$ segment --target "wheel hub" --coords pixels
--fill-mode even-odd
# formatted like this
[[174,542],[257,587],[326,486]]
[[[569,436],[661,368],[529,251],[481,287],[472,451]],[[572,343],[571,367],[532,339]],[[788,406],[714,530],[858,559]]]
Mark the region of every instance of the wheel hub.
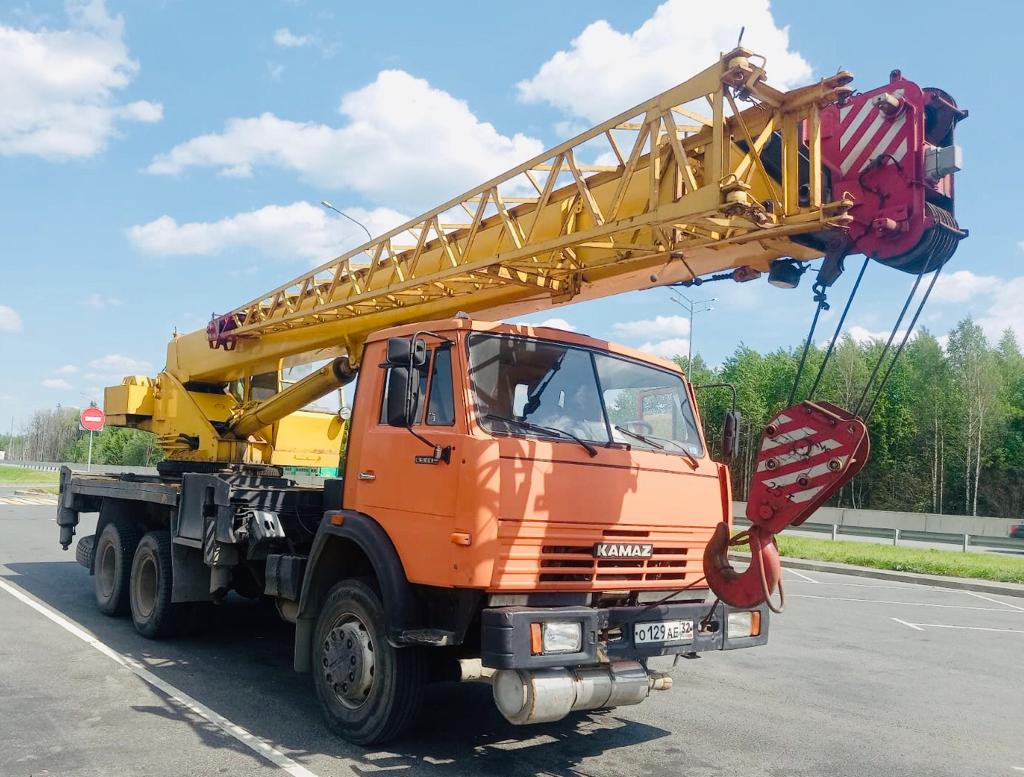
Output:
[[102,548],[96,567],[96,575],[100,591],[104,597],[109,598],[113,591],[115,583],[115,569],[116,565],[115,556],[115,550],[113,544],[109,543],[105,543]]
[[348,619],[335,626],[328,634],[322,647],[322,662],[325,679],[339,700],[347,707],[354,708],[361,706],[369,697],[374,677],[374,657],[372,641],[365,625],[353,614]]
[[139,617],[148,618],[156,608],[157,588],[157,582],[158,574],[156,564],[153,558],[146,556],[140,560],[138,571],[135,581],[135,604]]

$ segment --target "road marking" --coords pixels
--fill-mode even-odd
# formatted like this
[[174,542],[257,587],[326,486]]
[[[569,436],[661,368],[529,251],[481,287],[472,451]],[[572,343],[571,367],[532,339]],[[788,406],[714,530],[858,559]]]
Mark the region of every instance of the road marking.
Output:
[[820,582],[794,569],[790,568],[786,568],[786,571],[798,577],[807,582],[817,584]]
[[57,501],[56,497],[48,498],[42,496],[38,497],[0,497],[0,505],[34,505],[38,506],[51,505],[56,505]]
[[973,630],[989,632],[1015,633],[1024,634],[1024,630],[1014,629],[1006,629],[987,627],[968,626],[941,624],[912,624],[919,627],[923,630],[927,628],[939,628],[965,630]]
[[891,620],[895,621],[914,630],[921,631],[925,630],[919,626],[891,616]]
[[909,584],[897,585],[855,583],[837,582],[819,579],[814,582],[827,586],[838,587],[846,587],[863,588],[875,590],[888,590],[911,591],[915,593],[925,593],[946,594],[951,593],[951,589]]
[[0,587],[19,600],[115,662],[128,669],[145,682],[167,695],[189,710],[201,716],[244,745],[294,777],[316,777],[318,776],[293,760],[262,739],[254,735],[149,671],[141,663],[114,650],[81,627],[6,580],[0,579]]
[[1000,604],[1015,610],[1024,611],[1024,607],[999,600],[970,591],[963,591],[965,594],[994,603]]
[[817,599],[833,601],[846,601],[879,604],[889,604],[911,606],[930,607],[995,612],[1000,612],[1006,614],[1014,614],[1004,609],[987,607],[979,607],[960,605],[933,603],[910,602],[893,600],[878,600],[847,597],[836,597],[820,595],[800,594],[791,594],[790,598],[798,598]]

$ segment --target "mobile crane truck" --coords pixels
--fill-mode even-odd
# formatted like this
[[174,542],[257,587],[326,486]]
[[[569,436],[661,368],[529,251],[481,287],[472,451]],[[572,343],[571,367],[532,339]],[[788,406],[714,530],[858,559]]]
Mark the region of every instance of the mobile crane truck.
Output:
[[[736,450],[738,415],[726,415],[720,461],[710,458],[693,387],[677,364],[594,338],[546,327],[487,323],[631,290],[722,278],[794,288],[811,260],[822,259],[814,290],[819,304],[852,252],[915,276],[938,273],[964,235],[953,216],[953,177],[960,163],[952,132],[964,113],[943,90],[919,87],[894,70],[888,85],[855,94],[847,71],[787,92],[768,85],[763,58],[738,47],[703,72],[456,198],[169,343],[165,368],[157,377],[131,376],[104,393],[111,423],[151,431],[167,456],[155,476],[61,474],[58,520],[61,546],[69,549],[81,512],[99,512],[95,534],[78,539],[77,556],[93,576],[97,605],[107,615],[128,613],[145,638],[171,638],[229,592],[268,598],[295,628],[294,669],[311,673],[326,720],[345,739],[366,745],[396,737],[412,722],[425,685],[437,677],[490,678],[500,712],[514,724],[555,721],[574,711],[637,704],[672,680],[648,667],[649,658],[765,645],[780,566],[773,534],[804,519],[864,465],[869,451],[866,426],[854,413],[808,399],[780,412],[764,432],[747,508],[751,529],[731,539],[732,497],[727,463]],[[313,487],[281,476],[283,466],[335,467],[344,435],[342,476]],[[358,377],[351,414],[314,412],[308,405]],[[742,572],[729,565],[729,548],[749,543],[752,561]],[[285,385],[281,370],[293,364],[313,365],[307,377]]]

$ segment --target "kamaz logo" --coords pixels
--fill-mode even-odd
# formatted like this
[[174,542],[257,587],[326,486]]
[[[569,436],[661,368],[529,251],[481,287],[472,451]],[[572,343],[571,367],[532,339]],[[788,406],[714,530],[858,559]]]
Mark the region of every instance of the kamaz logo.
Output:
[[653,556],[653,545],[648,543],[597,543],[594,547],[594,556],[598,558],[649,558]]

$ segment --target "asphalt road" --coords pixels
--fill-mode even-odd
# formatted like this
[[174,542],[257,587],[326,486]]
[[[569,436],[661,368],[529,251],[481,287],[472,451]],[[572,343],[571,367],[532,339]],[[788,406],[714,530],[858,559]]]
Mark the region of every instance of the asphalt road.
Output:
[[[552,725],[519,729],[506,723],[492,705],[489,688],[477,683],[433,689],[422,722],[408,738],[383,750],[364,750],[332,737],[321,721],[309,678],[291,672],[291,629],[265,608],[237,599],[219,608],[217,622],[203,636],[171,642],[149,642],[136,635],[129,620],[105,618],[94,609],[89,575],[58,547],[52,507],[0,505],[0,775],[159,775],[282,774],[327,776],[356,774],[550,776],[782,777],[1024,775],[1024,681],[1020,680],[1024,640],[1023,600],[823,574],[787,573],[787,612],[773,621],[769,646],[682,662],[674,672],[676,687],[638,706],[572,718]],[[251,734],[274,748],[269,759],[242,743]]]

